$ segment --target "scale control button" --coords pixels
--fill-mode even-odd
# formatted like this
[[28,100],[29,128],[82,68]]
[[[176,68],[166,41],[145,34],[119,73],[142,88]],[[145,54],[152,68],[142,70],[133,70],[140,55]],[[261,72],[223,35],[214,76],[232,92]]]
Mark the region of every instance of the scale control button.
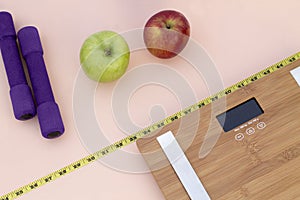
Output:
[[235,135],[235,139],[238,141],[240,141],[244,139],[244,135],[241,133],[239,133]]
[[251,135],[255,133],[255,129],[253,127],[249,127],[251,128],[246,129],[246,133],[247,135]]
[[263,122],[259,122],[257,125],[257,128],[260,129],[264,129],[266,126],[267,125]]

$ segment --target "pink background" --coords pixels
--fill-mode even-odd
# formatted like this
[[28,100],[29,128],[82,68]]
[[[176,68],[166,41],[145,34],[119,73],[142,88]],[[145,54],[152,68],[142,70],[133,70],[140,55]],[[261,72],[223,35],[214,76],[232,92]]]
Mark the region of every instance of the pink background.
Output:
[[[0,125],[1,129],[0,152],[1,163],[0,168],[0,196],[73,162],[88,154],[79,137],[73,117],[72,98],[74,83],[80,66],[79,59],[79,53],[82,42],[91,34],[103,30],[113,30],[120,33],[137,28],[142,28],[148,18],[161,9],[175,9],[181,11],[189,19],[191,26],[191,36],[205,48],[214,62],[223,79],[224,85],[227,87],[276,62],[299,51],[300,41],[300,27],[298,23],[300,16],[300,2],[296,0],[275,1],[271,0],[254,0],[250,1],[230,0],[198,0],[172,1],[162,0],[158,1],[118,0],[103,1],[95,0],[67,0],[63,1],[55,0],[48,1],[28,0],[24,1],[11,0],[0,2],[0,10],[7,10],[13,14],[17,30],[26,25],[34,25],[39,28],[45,52],[45,59],[55,96],[61,110],[66,129],[65,135],[57,139],[47,140],[42,138],[39,129],[37,118],[24,122],[16,121],[13,116],[8,93],[9,89],[2,61],[0,63]],[[22,200],[83,199],[164,199],[150,173],[137,174],[121,172],[95,162],[66,176],[37,189],[21,197]],[[169,115],[179,110],[180,106],[172,94],[154,85],[139,89],[128,103],[130,113],[134,123],[142,127],[151,124],[148,111],[151,105],[160,104],[165,105],[165,112]],[[112,91],[116,83],[100,84],[95,93],[95,113],[100,124],[105,122],[103,132],[113,142],[126,136],[117,128],[112,117],[110,102]],[[168,63],[154,58],[145,51],[133,54],[128,70],[147,62],[162,62],[171,66],[188,79],[199,101],[208,95],[204,87],[199,87],[200,77],[194,75],[191,68],[187,67],[177,58]],[[134,143],[128,151],[137,152]]]

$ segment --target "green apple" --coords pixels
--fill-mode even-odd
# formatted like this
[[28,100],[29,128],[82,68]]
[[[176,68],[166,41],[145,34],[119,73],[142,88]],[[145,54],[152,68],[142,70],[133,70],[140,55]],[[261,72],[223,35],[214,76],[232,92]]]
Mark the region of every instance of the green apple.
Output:
[[91,79],[96,81],[103,82],[108,82],[113,81],[121,77],[125,72],[128,66],[130,57],[130,53],[128,45],[124,38],[119,34],[112,31],[102,31],[93,34],[86,39],[83,44],[80,51],[80,60],[81,66],[86,75]]

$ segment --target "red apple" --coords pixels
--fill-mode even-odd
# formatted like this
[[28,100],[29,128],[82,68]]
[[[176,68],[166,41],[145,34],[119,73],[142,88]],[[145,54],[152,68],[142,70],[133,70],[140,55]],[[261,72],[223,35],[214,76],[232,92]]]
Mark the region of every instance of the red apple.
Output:
[[150,53],[157,57],[166,59],[167,58],[171,58],[175,56],[181,52],[184,48],[189,40],[190,32],[190,25],[188,21],[184,15],[177,11],[171,10],[164,10],[157,13],[150,18],[145,25],[144,30],[144,41],[146,46]]

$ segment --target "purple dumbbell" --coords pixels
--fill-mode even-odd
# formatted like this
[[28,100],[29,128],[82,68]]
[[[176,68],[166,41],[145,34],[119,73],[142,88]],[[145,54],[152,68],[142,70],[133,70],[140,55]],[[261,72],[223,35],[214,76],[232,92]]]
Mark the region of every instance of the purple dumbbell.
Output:
[[38,31],[35,27],[29,26],[21,29],[18,33],[18,37],[21,51],[24,58],[26,62],[33,90],[37,105],[37,112],[41,130],[42,134],[45,138],[54,138],[59,136],[64,133],[64,127],[59,108],[55,101],[51,87],[45,64],[43,57],[43,51]]
[[0,46],[3,60],[10,88],[10,95],[14,113],[16,119],[21,120],[26,120],[31,118],[35,116],[36,110],[33,99],[31,91],[29,87],[25,76],[23,67],[19,53],[18,47],[16,41],[16,34],[12,17],[10,13],[6,12],[0,12]]

